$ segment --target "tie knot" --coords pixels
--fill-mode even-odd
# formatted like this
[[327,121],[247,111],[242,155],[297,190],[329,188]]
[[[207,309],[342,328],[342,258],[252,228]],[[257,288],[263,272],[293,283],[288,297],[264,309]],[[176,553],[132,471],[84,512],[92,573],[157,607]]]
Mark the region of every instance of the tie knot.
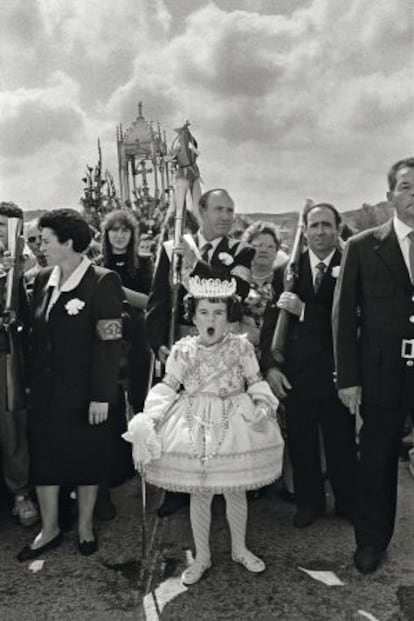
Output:
[[209,252],[213,247],[211,243],[209,241],[202,246],[201,253],[201,257],[203,261],[208,262],[209,262]]
[[316,264],[316,268],[320,273],[324,274],[324,273],[326,269],[326,264],[323,262],[318,262],[320,263]]

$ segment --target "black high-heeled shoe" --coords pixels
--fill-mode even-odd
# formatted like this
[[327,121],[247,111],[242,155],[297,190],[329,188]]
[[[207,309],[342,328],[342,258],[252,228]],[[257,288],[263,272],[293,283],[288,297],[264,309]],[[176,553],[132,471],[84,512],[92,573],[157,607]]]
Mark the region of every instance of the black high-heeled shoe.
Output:
[[29,545],[26,545],[17,555],[17,560],[21,562],[32,560],[37,558],[44,553],[59,546],[63,541],[63,535],[60,531],[54,538],[42,546],[34,549]]
[[78,549],[81,555],[85,556],[89,556],[97,552],[98,548],[98,543],[97,536],[95,531],[93,531],[94,539],[90,541],[82,541],[78,538]]

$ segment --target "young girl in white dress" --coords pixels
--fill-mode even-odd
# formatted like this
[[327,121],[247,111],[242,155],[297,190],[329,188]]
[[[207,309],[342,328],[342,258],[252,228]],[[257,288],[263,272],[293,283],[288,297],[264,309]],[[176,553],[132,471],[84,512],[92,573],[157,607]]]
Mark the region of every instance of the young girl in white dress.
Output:
[[212,499],[215,494],[223,494],[226,501],[226,514],[230,529],[232,559],[254,574],[265,570],[264,562],[247,549],[245,541],[247,518],[246,490],[258,489],[280,477],[284,444],[275,418],[278,401],[260,375],[254,349],[245,336],[231,333],[229,323],[239,302],[235,295],[235,280],[203,279],[195,276],[190,279],[190,295],[186,299],[187,310],[198,330],[198,336],[187,336],[174,345],[167,362],[165,379],[150,390],[145,403],[144,412],[133,416],[124,438],[133,443],[133,456],[137,469],[145,471],[146,481],[169,491],[190,493],[190,518],[196,553],[195,559],[182,575],[183,584],[195,584],[211,566],[209,539]]

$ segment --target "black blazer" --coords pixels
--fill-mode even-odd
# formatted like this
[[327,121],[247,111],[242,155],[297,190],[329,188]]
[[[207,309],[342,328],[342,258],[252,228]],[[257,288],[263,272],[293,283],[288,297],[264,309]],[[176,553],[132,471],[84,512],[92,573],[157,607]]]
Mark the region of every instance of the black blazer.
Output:
[[[308,250],[302,254],[299,265],[299,276],[297,284],[296,293],[305,304],[305,311],[303,321],[292,315],[290,317],[285,355],[284,371],[295,390],[303,390],[307,396],[323,397],[328,396],[335,396],[333,345],[332,341],[331,318],[332,303],[336,280],[332,274],[332,268],[340,265],[341,253],[338,249],[332,258],[328,269],[325,273],[318,291],[315,294]],[[279,311],[276,305],[277,300],[284,289],[283,282],[284,271],[286,266],[282,266],[277,270],[278,278],[275,282],[275,302],[270,304],[266,308],[261,336],[261,365],[264,373],[271,367],[277,366],[270,351],[273,334]]]
[[[120,325],[124,295],[118,275],[104,268],[90,265],[77,287],[71,291],[62,293],[51,310],[47,320],[46,313],[52,289],[47,287],[52,268],[43,269],[36,277],[33,295],[33,319],[32,323],[30,364],[31,402],[32,407],[52,411],[69,411],[88,406],[91,401],[110,402],[115,401],[121,351],[121,339],[115,333],[106,340],[99,337],[98,327],[106,320],[114,320]],[[75,315],[68,314],[65,304],[75,298],[84,302],[84,307]]]
[[[381,226],[361,233],[349,239],[344,252],[343,265],[336,291],[333,312],[333,322],[338,388],[361,385],[364,401],[386,407],[400,406],[403,389],[410,369],[401,357],[402,339],[414,339],[414,290],[391,220]],[[408,381],[413,386],[414,377]]]

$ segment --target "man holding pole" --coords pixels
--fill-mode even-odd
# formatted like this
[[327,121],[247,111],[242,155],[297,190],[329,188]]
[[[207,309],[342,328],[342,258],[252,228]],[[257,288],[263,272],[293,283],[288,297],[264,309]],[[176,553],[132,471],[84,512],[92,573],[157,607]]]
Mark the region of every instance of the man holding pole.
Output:
[[[338,516],[352,520],[353,513],[356,459],[354,420],[337,396],[334,381],[334,363],[331,324],[331,312],[333,296],[341,258],[338,242],[340,215],[333,205],[326,203],[315,204],[311,203],[305,208],[303,217],[308,248],[299,257],[295,292],[284,291],[284,265],[278,269],[277,305],[269,305],[265,312],[261,338],[262,357],[261,365],[267,379],[277,397],[285,401],[287,425],[287,439],[293,471],[294,492],[297,509],[293,522],[295,527],[302,528],[309,526],[326,511],[326,497],[319,441],[323,438],[328,473],[335,497],[335,512]],[[283,366],[273,358],[271,347],[272,339],[280,308],[288,312],[290,317],[287,325],[286,344]]]
[[[195,331],[195,327],[184,318],[183,298],[187,292],[186,285],[188,277],[200,260],[213,266],[222,268],[234,277],[237,284],[237,294],[244,299],[249,292],[250,266],[255,250],[242,242],[230,239],[228,235],[234,220],[234,202],[225,189],[212,189],[203,194],[199,200],[200,230],[194,235],[184,235],[182,247],[179,251],[182,255],[182,266],[181,270],[182,284],[178,293],[177,306],[174,310],[177,322],[176,333],[178,339]],[[161,362],[165,362],[169,352],[169,319],[173,310],[171,306],[171,294],[170,267],[175,243],[171,240],[163,244],[155,272],[147,308],[147,325],[148,335],[152,349]],[[167,493],[165,499],[158,512],[160,518],[169,515],[188,503],[187,495]]]
[[[21,354],[22,338],[29,313],[22,278],[22,268],[17,265],[22,262],[22,256],[13,256],[12,246],[13,242],[10,223],[16,225],[14,238],[20,237],[23,220],[23,213],[15,203],[1,202],[0,207],[0,386],[0,448],[3,476],[7,487],[14,497],[13,513],[23,526],[32,526],[38,519],[38,512],[28,494],[28,475],[29,461],[26,424],[25,393],[23,379],[23,363]],[[11,280],[13,270],[18,270],[15,278]],[[10,305],[11,298],[16,299],[16,304]]]

